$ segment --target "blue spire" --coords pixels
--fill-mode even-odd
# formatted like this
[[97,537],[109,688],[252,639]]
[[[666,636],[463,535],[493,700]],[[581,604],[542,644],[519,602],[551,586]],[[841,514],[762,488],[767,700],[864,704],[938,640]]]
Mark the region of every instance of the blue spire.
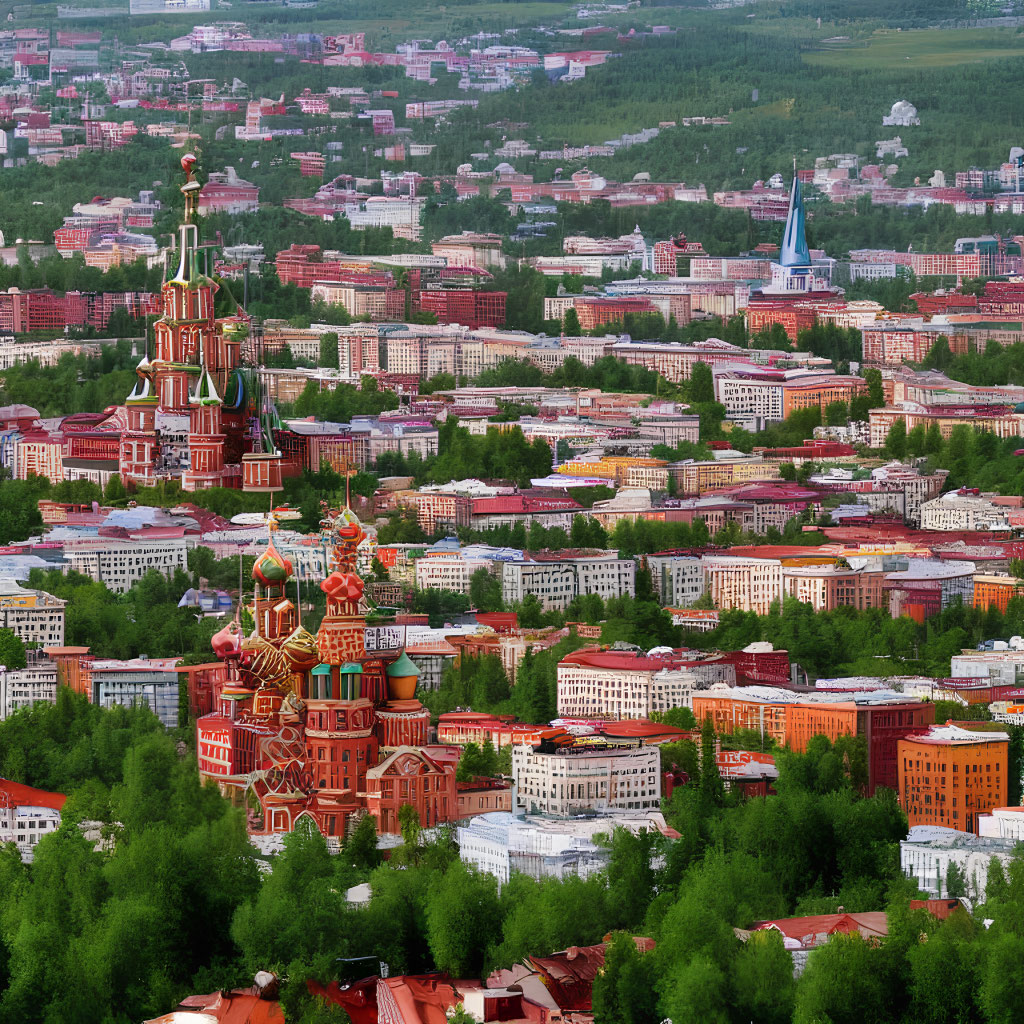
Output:
[[789,208],[780,255],[780,265],[784,267],[807,266],[811,263],[805,232],[805,215],[798,178],[794,174]]

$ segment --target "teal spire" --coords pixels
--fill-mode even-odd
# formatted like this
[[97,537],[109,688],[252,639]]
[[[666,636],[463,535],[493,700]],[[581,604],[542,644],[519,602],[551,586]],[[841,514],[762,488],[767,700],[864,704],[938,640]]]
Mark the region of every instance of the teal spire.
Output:
[[780,255],[779,264],[784,267],[792,267],[809,266],[811,262],[805,231],[805,214],[798,177],[794,175],[788,212]]

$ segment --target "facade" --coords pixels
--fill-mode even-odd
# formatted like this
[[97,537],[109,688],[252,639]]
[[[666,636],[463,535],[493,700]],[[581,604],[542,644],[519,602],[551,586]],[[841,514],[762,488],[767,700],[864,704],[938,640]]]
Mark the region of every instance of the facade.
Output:
[[907,737],[924,733],[934,721],[934,704],[909,699],[895,693],[883,691],[801,694],[772,687],[750,686],[733,689],[723,686],[716,686],[693,697],[693,711],[699,722],[710,718],[717,733],[730,733],[740,729],[752,729],[797,752],[803,752],[812,736],[825,735],[833,742],[842,735],[863,736],[868,744],[868,792],[873,793],[879,784],[896,791],[899,785],[897,744]]
[[782,562],[777,559],[746,558],[726,555],[720,556],[705,556],[702,561],[706,580],[706,589],[715,607],[721,609],[736,609],[755,612],[760,615],[767,615],[772,604],[782,598]]
[[999,861],[1004,869],[1008,869],[1018,841],[1013,838],[984,837],[951,828],[932,825],[919,825],[910,827],[907,839],[900,842],[900,863],[903,873],[914,880],[921,890],[938,897],[948,892],[947,881],[950,866],[955,865],[965,879],[968,896],[974,903],[984,902],[989,866],[993,860]]
[[14,580],[0,578],[0,628],[10,629],[25,644],[52,645],[62,646],[64,642],[65,610],[66,602],[42,591],[28,590],[17,585]]
[[17,710],[42,702],[54,703],[56,699],[57,676],[56,671],[52,664],[42,661],[18,670],[5,670],[0,665],[0,720],[7,718]]
[[665,827],[663,816],[657,812],[621,812],[587,820],[558,820],[537,816],[518,817],[510,813],[487,813],[472,817],[456,830],[461,859],[467,864],[495,876],[500,884],[507,883],[514,872],[537,879],[576,876],[584,878],[607,868],[611,850],[595,842],[595,837],[620,827],[632,831],[663,831]]
[[33,850],[43,836],[57,830],[61,822],[61,811],[67,799],[63,794],[45,792],[35,788],[0,778],[0,843],[14,843],[23,860],[28,861],[32,859]]
[[903,739],[898,743],[900,803],[907,814],[910,826],[935,825],[977,834],[980,817],[1007,804],[1009,737],[1007,733],[965,729],[948,723],[941,727],[934,727],[926,734]]
[[634,595],[636,564],[632,559],[620,559],[613,557],[576,558],[559,561],[515,561],[502,563],[502,596],[507,603],[519,603],[529,594],[536,596],[545,609],[564,609],[579,594],[597,593],[605,600],[616,597]]
[[1010,507],[1006,505],[996,504],[987,497],[962,490],[949,492],[929,501],[923,502],[920,508],[922,530],[957,531],[1008,531]]
[[676,608],[689,606],[702,597],[705,591],[705,579],[703,565],[700,557],[695,555],[658,555],[647,556],[646,563],[652,577],[652,583],[663,605]]
[[171,577],[175,571],[187,569],[187,544],[184,538],[165,540],[121,541],[90,537],[65,547],[65,556],[72,570],[88,575],[117,593],[125,593],[152,569]]
[[663,712],[675,707],[690,707],[695,690],[703,686],[692,672],[670,666],[664,659],[627,652],[583,650],[565,656],[557,667],[557,707],[559,716],[586,719],[646,719],[654,712]]
[[589,811],[605,814],[620,811],[657,810],[660,806],[660,751],[655,746],[569,746],[558,748],[543,741],[536,747],[524,745],[512,749],[512,769],[515,807],[533,814],[568,817]]
[[399,812],[402,806],[407,804],[417,808],[422,826],[431,827],[456,819],[458,804],[455,780],[456,765],[452,760],[437,760],[424,750],[402,746],[378,765],[366,771],[366,798],[368,811],[376,818],[380,832],[399,833]]

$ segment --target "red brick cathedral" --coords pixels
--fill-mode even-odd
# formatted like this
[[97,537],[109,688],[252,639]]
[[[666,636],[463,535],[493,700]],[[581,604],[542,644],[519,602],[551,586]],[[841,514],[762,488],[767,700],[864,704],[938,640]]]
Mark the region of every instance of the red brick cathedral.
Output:
[[200,184],[194,177],[195,156],[186,154],[181,163],[187,179],[181,189],[185,202],[185,217],[180,227],[176,271],[162,286],[162,317],[154,324],[155,350],[152,362],[145,355],[137,367],[138,381],[126,401],[127,424],[120,441],[119,473],[127,485],[149,485],[160,479],[180,478],[183,490],[194,491],[218,486],[239,487],[251,491],[273,491],[281,489],[282,458],[275,445],[270,410],[258,409],[258,379],[241,366],[240,349],[250,329],[250,320],[239,308],[230,316],[216,317],[214,304],[219,285],[200,270],[198,230],[194,220]]
[[399,832],[398,813],[403,803],[415,807],[425,827],[456,819],[455,756],[446,748],[428,746],[429,713],[414,696],[419,671],[405,652],[385,655],[365,649],[367,607],[361,578],[355,573],[356,551],[367,535],[347,508],[323,520],[324,535],[332,550],[332,573],[320,584],[327,597],[327,610],[314,637],[299,621],[290,561],[282,557],[271,540],[253,567],[252,629],[246,637],[238,618],[213,637],[214,650],[223,663],[203,697],[190,685],[192,703],[210,707],[196,722],[200,776],[217,781],[223,793],[250,806],[250,830],[259,833],[291,832],[299,818],[308,816],[327,838],[342,839],[367,812],[375,817],[378,832]]

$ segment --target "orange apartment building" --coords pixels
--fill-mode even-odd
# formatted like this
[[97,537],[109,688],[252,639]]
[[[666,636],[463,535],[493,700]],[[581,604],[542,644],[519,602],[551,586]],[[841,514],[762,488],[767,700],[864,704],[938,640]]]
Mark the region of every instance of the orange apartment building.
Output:
[[907,815],[909,825],[935,825],[973,833],[978,831],[978,817],[1008,803],[1009,737],[1007,733],[962,728],[951,723],[941,727],[933,727],[929,733],[901,740],[898,745],[900,803]]
[[783,416],[788,417],[794,410],[813,407],[820,407],[823,413],[828,404],[835,402],[842,402],[848,404],[858,395],[867,393],[867,384],[861,377],[831,375],[806,383],[788,381],[783,388]]
[[798,753],[802,753],[813,736],[823,735],[833,742],[843,735],[864,737],[868,752],[868,793],[872,794],[879,785],[896,790],[900,782],[898,745],[905,737],[925,732],[934,721],[934,705],[927,702],[844,698],[840,693],[836,701],[786,701],[786,691],[778,691],[780,697],[778,701],[746,699],[740,690],[705,694],[693,694],[693,713],[700,723],[710,716],[716,732],[728,733],[740,729],[754,729]]
[[1012,576],[1000,575],[979,574],[974,576],[974,607],[984,611],[993,606],[1005,615],[1010,599],[1019,594],[1024,594],[1024,588],[1019,580]]

